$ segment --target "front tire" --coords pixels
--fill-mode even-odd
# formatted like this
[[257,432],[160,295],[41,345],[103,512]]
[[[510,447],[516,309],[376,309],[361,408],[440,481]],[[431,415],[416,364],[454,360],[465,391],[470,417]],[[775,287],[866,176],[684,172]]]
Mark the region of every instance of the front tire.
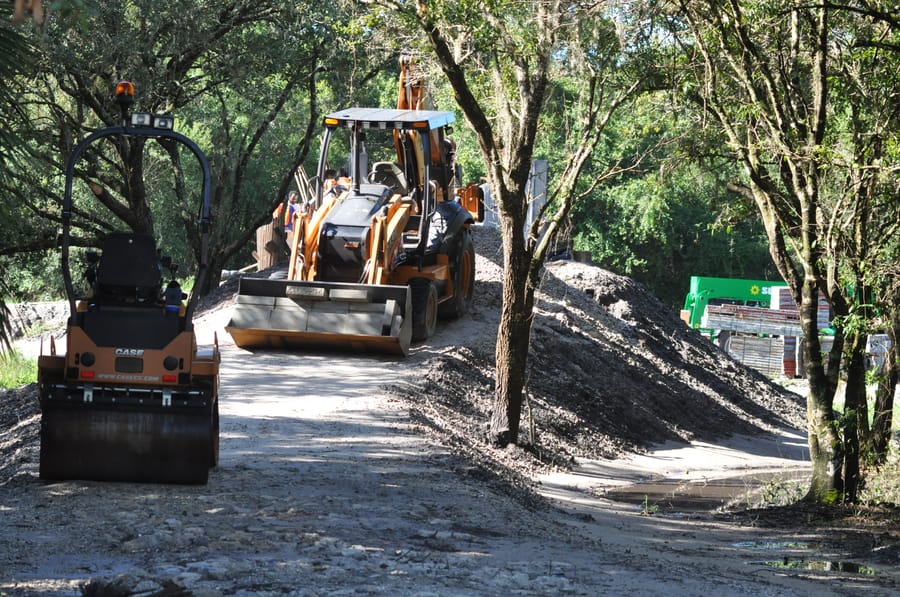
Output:
[[426,340],[434,334],[436,327],[438,307],[438,297],[437,290],[433,282],[426,278],[413,278],[409,282],[411,292],[412,314],[412,341],[417,342]]
[[453,297],[440,305],[439,315],[443,318],[458,318],[467,313],[474,293],[475,275],[475,250],[470,231],[464,229],[455,255],[451,255],[451,274],[453,286]]

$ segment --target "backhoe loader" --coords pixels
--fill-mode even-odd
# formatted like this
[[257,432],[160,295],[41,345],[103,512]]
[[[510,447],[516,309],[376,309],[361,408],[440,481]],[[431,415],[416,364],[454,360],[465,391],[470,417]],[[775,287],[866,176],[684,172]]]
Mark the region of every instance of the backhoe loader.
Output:
[[[122,230],[110,232],[101,239],[101,252],[85,251],[83,276],[87,290],[78,293],[69,262],[72,245],[73,188],[77,163],[90,146],[105,139],[118,144],[135,137],[183,146],[195,156],[203,179],[198,223],[202,249],[194,288],[201,288],[207,275],[207,251],[210,222],[210,171],[206,157],[194,142],[173,130],[172,116],[128,112],[135,91],[132,84],[125,82],[118,84],[116,98],[122,114],[121,125],[99,129],[77,144],[66,165],[62,218],[61,268],[70,309],[63,354],[57,354],[55,339],[50,342],[49,353],[39,355],[38,376],[41,413],[39,476],[48,480],[82,479],[112,481],[205,484],[211,467],[217,465],[219,444],[218,381],[220,357],[217,342],[210,348],[198,348],[192,320],[197,295],[185,295],[175,277],[177,266],[157,248],[153,235]],[[168,269],[172,277],[164,283],[163,270]]]
[[450,138],[453,113],[422,109],[424,89],[408,54],[401,58],[400,96],[397,109],[351,108],[324,116],[324,132],[311,200],[297,214],[286,279],[241,278],[228,331],[239,347],[310,347],[366,352],[408,353],[411,342],[425,340],[433,334],[438,316],[453,318],[464,314],[473,295],[476,257],[469,227],[484,216],[479,185],[459,186],[461,172],[455,161],[455,148]]

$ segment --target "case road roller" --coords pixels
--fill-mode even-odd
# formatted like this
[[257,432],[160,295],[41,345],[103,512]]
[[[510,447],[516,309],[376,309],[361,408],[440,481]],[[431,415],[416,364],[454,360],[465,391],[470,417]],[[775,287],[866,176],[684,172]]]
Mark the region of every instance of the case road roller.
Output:
[[[122,113],[122,124],[98,130],[78,143],[66,164],[61,237],[61,268],[70,309],[65,338],[66,353],[57,355],[55,340],[50,342],[49,353],[39,355],[38,376],[41,413],[39,475],[46,480],[83,479],[105,481],[206,484],[210,468],[217,465],[219,438],[218,399],[219,348],[216,340],[210,348],[198,348],[192,320],[197,296],[184,294],[175,277],[176,267],[157,247],[153,235],[128,231],[111,232],[100,240],[100,252],[86,252],[84,274],[89,290],[77,294],[70,266],[71,228],[76,165],[90,145],[103,140],[119,143],[131,136],[181,145],[195,155],[202,176],[198,227],[202,247],[194,288],[201,288],[207,275],[207,252],[210,223],[210,169],[205,155],[193,141],[173,130],[172,116],[128,112],[135,88],[129,83],[118,84],[115,97]],[[171,279],[164,281],[163,270],[168,270]]]

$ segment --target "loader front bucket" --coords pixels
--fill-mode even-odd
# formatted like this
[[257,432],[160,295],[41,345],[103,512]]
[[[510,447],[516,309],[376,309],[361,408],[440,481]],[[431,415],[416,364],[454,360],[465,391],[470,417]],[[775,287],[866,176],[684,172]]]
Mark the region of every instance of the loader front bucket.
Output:
[[58,385],[54,387],[43,387],[41,394],[41,417],[40,478],[47,480],[67,480],[72,479],[110,481],[185,484],[205,484],[218,452],[218,431],[217,402],[213,396],[180,400],[177,396],[164,406],[151,397],[136,395],[133,389],[113,388],[91,388],[87,396],[94,395],[92,400],[84,400],[85,390]]
[[371,285],[329,282],[314,282],[248,278],[241,278],[232,317],[226,328],[238,346],[244,348],[305,348],[370,353],[408,354],[412,334],[410,293],[408,286]]

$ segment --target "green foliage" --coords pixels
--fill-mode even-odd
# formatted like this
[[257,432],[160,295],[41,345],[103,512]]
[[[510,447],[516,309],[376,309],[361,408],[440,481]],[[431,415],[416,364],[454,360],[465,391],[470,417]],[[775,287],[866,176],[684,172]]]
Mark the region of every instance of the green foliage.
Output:
[[676,307],[682,305],[691,275],[749,278],[770,278],[774,273],[765,233],[756,217],[749,217],[740,197],[726,190],[726,180],[737,175],[727,161],[713,155],[700,162],[690,157],[708,142],[688,130],[690,113],[667,115],[657,101],[665,98],[647,98],[629,112],[622,112],[613,124],[597,162],[601,168],[606,156],[625,155],[643,155],[642,160],[573,208],[574,243],[575,249],[590,251],[595,263],[644,283],[662,300]]
[[[900,432],[900,401],[895,400],[893,404],[892,423],[893,430]],[[834,411],[843,413],[845,409],[844,389],[836,393],[833,402],[833,407]],[[868,424],[870,427],[873,421],[875,408],[875,398],[871,391],[867,393],[867,406],[866,411],[869,417]],[[877,383],[879,374],[875,368],[866,372],[866,381],[867,385],[872,385]],[[838,429],[844,424],[843,419],[840,417],[831,423]],[[856,416],[854,411],[848,411],[851,418]],[[874,390],[870,386],[868,390]]]
[[[19,150],[21,141],[18,126],[29,126],[30,120],[19,104],[19,94],[22,87],[20,75],[32,68],[31,53],[33,49],[30,42],[22,32],[22,28],[17,27],[10,23],[8,19],[0,19],[0,79],[3,83],[0,87],[0,199],[0,238],[9,236],[22,228],[15,223],[19,220],[17,210],[8,203],[9,189],[15,185],[14,168],[22,163],[24,157]],[[4,277],[0,281],[0,352],[4,349],[9,341],[9,313],[6,303],[12,276],[11,270],[5,267],[0,267]],[[5,1],[0,4],[0,9],[4,15],[11,14],[12,2]],[[0,250],[5,242],[0,240]]]
[[658,513],[659,509],[659,504],[650,504],[649,497],[646,493],[641,505],[641,510],[640,514],[643,516],[652,516]]
[[698,172],[684,172],[681,180],[664,179],[654,173],[625,182],[610,189],[577,209],[574,218],[576,225],[575,249],[590,251],[595,262],[614,271],[630,276],[644,283],[665,302],[675,305],[683,302],[691,275],[749,278],[759,278],[771,274],[773,269],[768,256],[765,235],[753,221],[739,223],[726,230],[716,227],[715,201],[716,189]]
[[842,493],[835,489],[830,489],[818,498],[820,503],[824,505],[833,505],[838,503],[842,498]]
[[782,507],[791,505],[796,503],[802,499],[806,492],[802,482],[780,477],[776,477],[759,488],[757,499],[751,501],[746,505],[751,508],[762,507]]
[[[5,85],[4,90],[15,89],[16,104],[35,126],[22,132],[23,145],[30,151],[29,162],[19,164],[3,189],[0,212],[12,226],[1,225],[0,254],[18,252],[9,269],[18,272],[11,283],[16,294],[31,297],[40,290],[34,282],[52,268],[37,268],[37,260],[22,258],[23,251],[41,251],[53,245],[58,230],[63,183],[59,170],[75,143],[93,128],[117,122],[117,110],[112,103],[112,85],[126,77],[137,85],[136,110],[175,114],[176,129],[194,139],[208,156],[213,170],[213,254],[217,264],[247,265],[252,247],[245,246],[259,221],[293,182],[292,169],[305,155],[307,171],[314,167],[316,143],[301,147],[310,120],[329,110],[354,103],[345,90],[358,87],[347,76],[369,77],[366,54],[357,52],[363,40],[338,40],[338,30],[346,33],[336,2],[299,3],[277,0],[224,4],[199,0],[170,6],[149,0],[132,0],[118,3],[66,2],[69,17],[49,19],[29,71],[30,88]],[[80,239],[76,245],[91,245],[109,229],[148,229],[155,232],[164,251],[186,271],[192,268],[197,250],[196,218],[200,184],[199,172],[189,151],[176,156],[153,142],[100,152],[91,149],[79,165],[79,178],[92,180],[104,187],[110,198],[99,202],[80,180],[73,187],[74,206],[73,234]],[[122,180],[124,172],[137,172],[137,163],[143,170],[141,184]],[[310,89],[325,99],[321,105],[310,100]],[[306,85],[314,70],[317,74],[313,86]]]
[[[6,177],[9,161],[15,159],[15,148],[20,141],[14,127],[9,126],[13,122],[21,122],[25,117],[17,101],[20,88],[16,82],[19,75],[31,65],[30,52],[32,48],[28,39],[22,34],[22,30],[11,25],[5,19],[0,21],[0,78],[4,83],[0,88],[0,178]],[[3,14],[8,14],[10,3],[3,3]]]
[[887,505],[900,506],[900,445],[895,443],[892,447],[885,462],[876,469],[869,471],[859,497],[861,502],[876,505]]
[[62,280],[59,271],[59,254],[54,251],[24,253],[14,256],[0,256],[0,271],[6,272],[6,285],[8,294],[17,302],[39,301],[46,300],[58,300],[62,298]]
[[12,314],[6,302],[6,283],[0,279],[0,353],[4,352],[10,345],[11,337],[11,320]]
[[0,388],[16,388],[26,384],[34,382],[37,378],[37,363],[36,359],[26,357],[16,350],[12,349],[5,351],[0,351]]

